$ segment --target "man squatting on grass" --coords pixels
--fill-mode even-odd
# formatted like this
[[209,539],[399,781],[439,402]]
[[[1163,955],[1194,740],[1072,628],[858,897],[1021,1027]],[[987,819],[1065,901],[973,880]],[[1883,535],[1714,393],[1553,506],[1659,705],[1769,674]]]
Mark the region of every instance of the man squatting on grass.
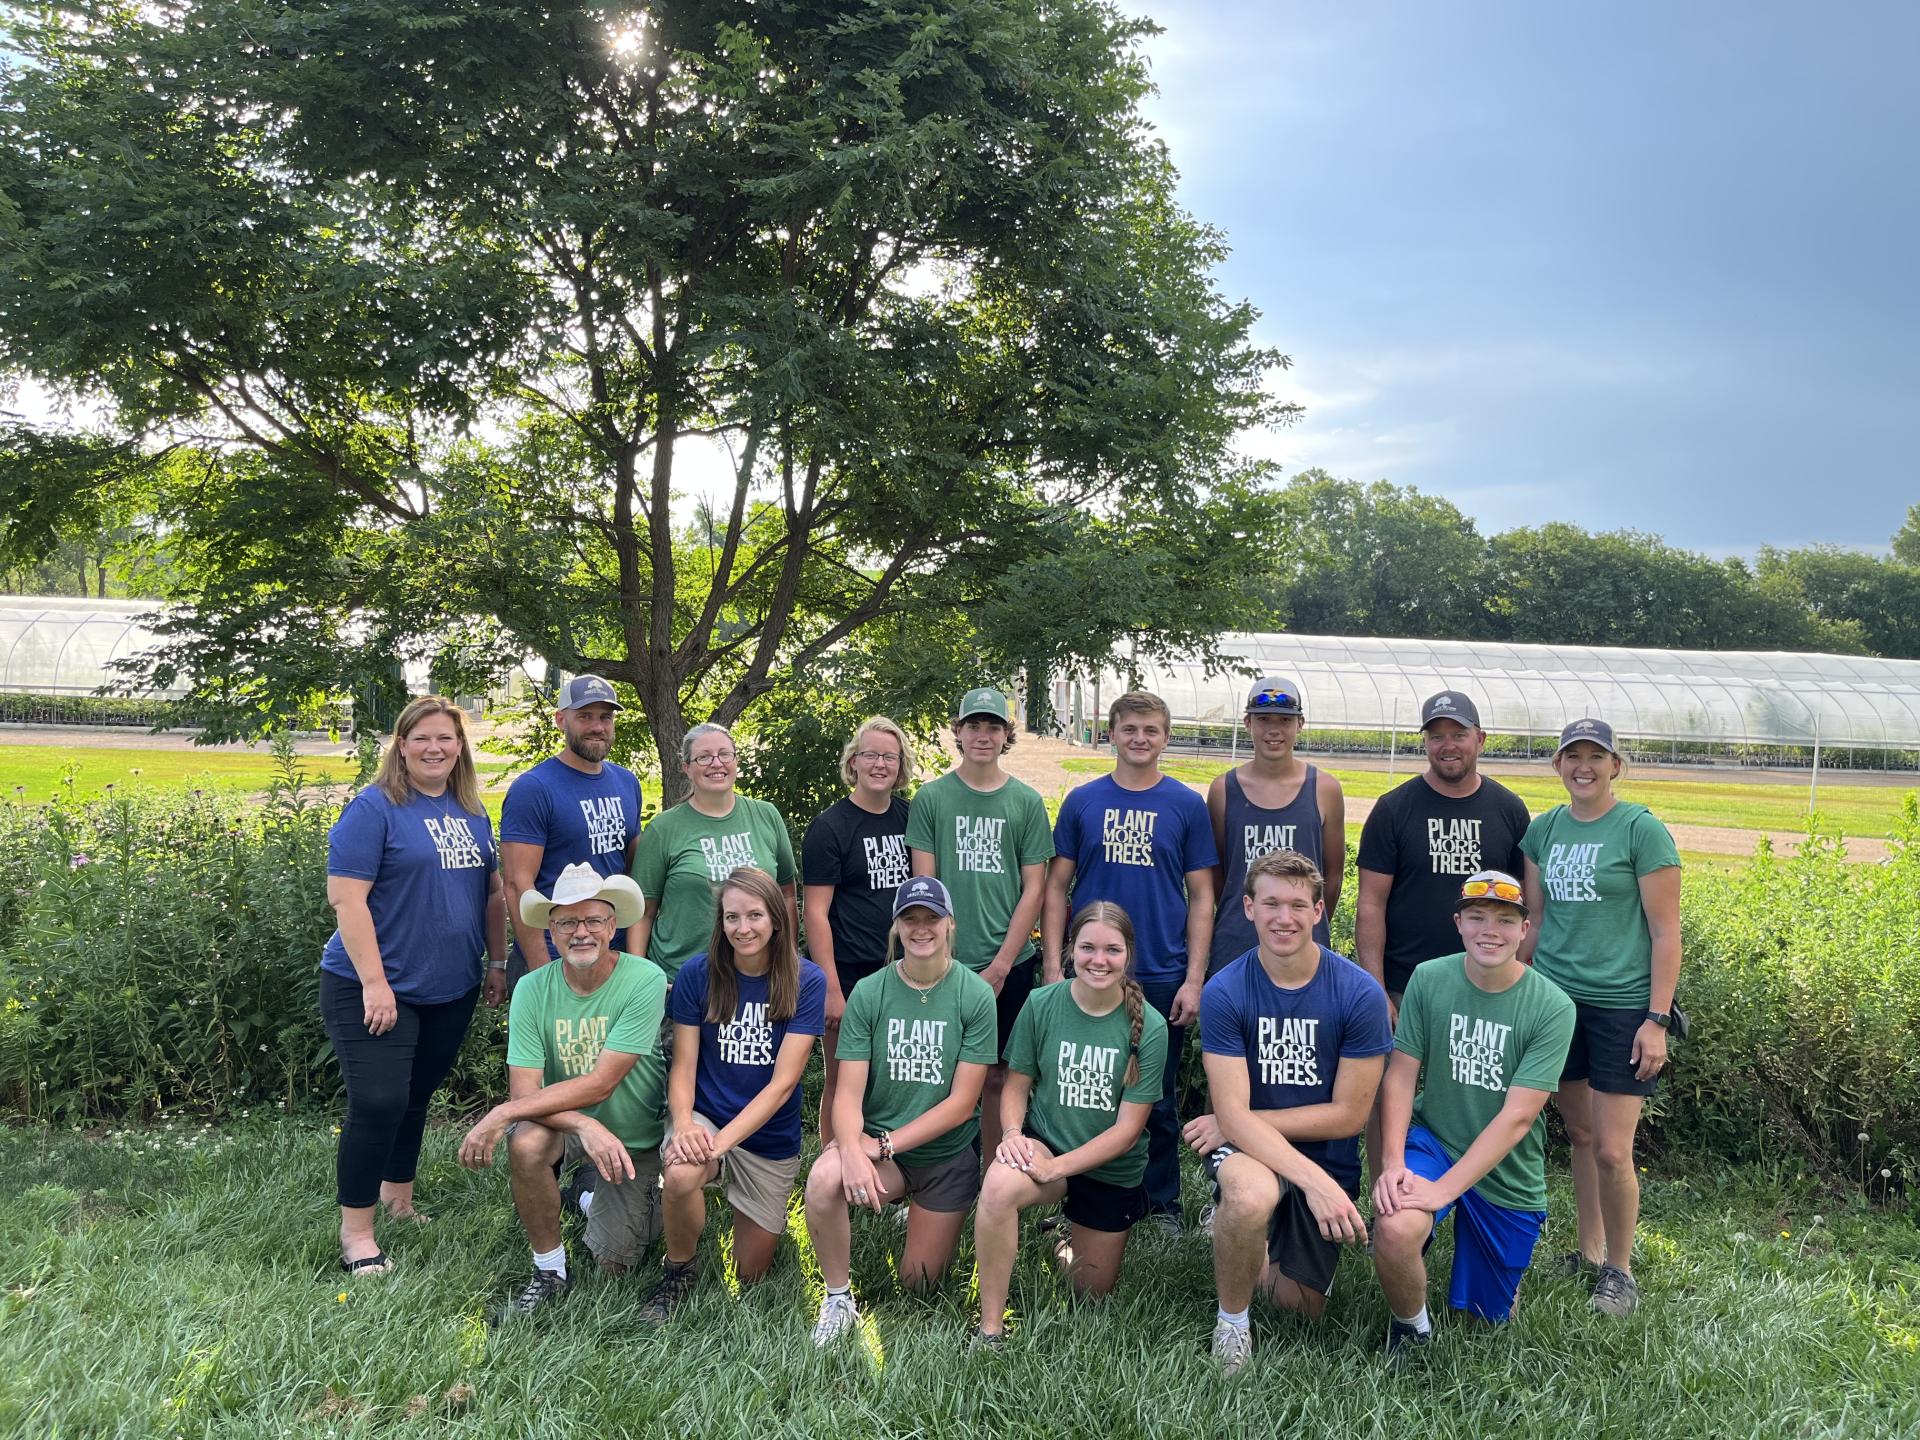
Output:
[[1201,1002],[1201,1038],[1206,1074],[1217,1113],[1190,1121],[1184,1135],[1213,1173],[1218,1195],[1212,1234],[1218,1306],[1212,1351],[1228,1375],[1240,1370],[1252,1356],[1249,1308],[1257,1286],[1271,1302],[1313,1319],[1323,1314],[1342,1244],[1365,1242],[1368,1231],[1357,1207],[1360,1170],[1359,1142],[1392,1044],[1385,994],[1359,966],[1313,940],[1324,911],[1322,876],[1310,859],[1290,849],[1259,855],[1249,867],[1243,904],[1257,943],[1207,982]]
[[528,1313],[565,1294],[571,1283],[561,1226],[561,1200],[556,1161],[586,1158],[600,1178],[586,1228],[586,1244],[604,1273],[623,1273],[639,1261],[660,1230],[659,1178],[666,1074],[658,1048],[668,983],[657,965],[614,948],[614,931],[641,918],[641,890],[628,876],[602,876],[582,863],[561,871],[551,899],[529,890],[520,901],[524,920],[552,935],[564,963],[532,970],[515,988],[511,1001],[507,1058],[510,1098],[489,1111],[464,1137],[458,1157],[469,1169],[489,1167],[501,1136],[507,1136],[514,1206],[533,1250],[533,1275],[496,1318]]
[[1431,1339],[1424,1253],[1445,1218],[1455,1216],[1455,1249],[1448,1299],[1451,1308],[1486,1322],[1504,1322],[1516,1309],[1518,1290],[1546,1219],[1543,1106],[1558,1086],[1575,1028],[1575,1005],[1556,984],[1518,959],[1529,921],[1521,884],[1507,873],[1488,870],[1469,877],[1460,887],[1454,918],[1464,951],[1418,965],[1404,990],[1391,1060],[1380,1098],[1383,1160],[1374,1183],[1373,1261],[1391,1314],[1386,1352],[1397,1364]]

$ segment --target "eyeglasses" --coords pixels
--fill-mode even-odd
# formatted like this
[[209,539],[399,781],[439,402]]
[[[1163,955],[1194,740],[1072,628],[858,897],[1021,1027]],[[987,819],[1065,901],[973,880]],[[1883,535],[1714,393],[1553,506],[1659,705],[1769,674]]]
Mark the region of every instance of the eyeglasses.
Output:
[[1520,885],[1507,880],[1469,880],[1462,885],[1461,898],[1467,900],[1489,898],[1516,904],[1523,902],[1523,891]]
[[611,917],[585,917],[579,918],[552,920],[549,927],[556,934],[567,935],[584,928],[590,932],[598,933],[606,930],[612,926]]
[[1301,705],[1299,697],[1283,689],[1267,687],[1253,693],[1249,698],[1247,705],[1248,710],[1263,710],[1283,708],[1298,709]]
[[877,763],[900,764],[901,756],[893,752],[883,752],[866,750],[855,752],[852,758],[861,763]]
[[731,750],[721,752],[715,752],[704,755],[696,755],[691,757],[689,763],[694,766],[704,768],[711,768],[731,763],[736,759],[736,753]]

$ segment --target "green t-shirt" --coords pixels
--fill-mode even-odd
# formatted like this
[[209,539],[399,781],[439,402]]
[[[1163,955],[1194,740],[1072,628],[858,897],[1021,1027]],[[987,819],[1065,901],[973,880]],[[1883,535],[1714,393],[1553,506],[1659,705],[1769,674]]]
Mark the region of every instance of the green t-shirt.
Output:
[[[953,896],[956,926],[956,957],[975,972],[989,965],[1005,939],[1022,891],[1021,866],[1046,863],[1056,853],[1044,805],[1035,789],[1011,776],[998,790],[983,793],[967,785],[955,771],[922,785],[912,798],[907,831],[908,847],[934,855],[935,873]],[[1014,961],[1022,964],[1037,949],[1028,938]]]
[[[1434,1134],[1455,1162],[1502,1110],[1510,1087],[1557,1092],[1574,1030],[1576,1014],[1573,1002],[1550,980],[1530,967],[1511,988],[1496,994],[1482,990],[1467,976],[1465,955],[1457,954],[1424,962],[1414,970],[1400,1004],[1395,1049],[1422,1061],[1422,1084],[1413,1119]],[[1521,1139],[1474,1188],[1486,1199],[1511,1210],[1545,1210],[1544,1111]]]
[[[869,1067],[863,1103],[863,1121],[866,1134],[897,1130],[949,1097],[958,1063],[994,1064],[997,1035],[996,998],[988,983],[956,963],[933,989],[921,992],[903,981],[892,964],[860,980],[847,1000],[835,1053],[840,1061],[866,1061]],[[963,1124],[896,1158],[914,1166],[930,1165],[949,1159],[971,1145],[978,1132],[978,1108]]]
[[[1019,1014],[1006,1049],[1007,1065],[1034,1080],[1027,1116],[1028,1128],[1060,1153],[1079,1148],[1112,1128],[1123,1102],[1151,1105],[1161,1099],[1168,1038],[1166,1020],[1150,1005],[1144,1007],[1137,1078],[1130,1086],[1123,1083],[1132,1052],[1130,1023],[1124,1004],[1103,1017],[1088,1016],[1073,998],[1070,979],[1034,990]],[[1144,1127],[1128,1152],[1086,1173],[1089,1178],[1124,1188],[1141,1185],[1147,1160],[1148,1137]]]
[[640,957],[622,953],[609,977],[591,995],[578,995],[565,981],[566,962],[559,959],[525,975],[514,988],[510,1007],[507,1059],[509,1066],[540,1069],[547,1085],[591,1073],[604,1049],[639,1057],[608,1099],[582,1110],[602,1123],[631,1150],[657,1149],[663,1138],[667,1069],[658,1047],[668,985],[660,970]]
[[770,803],[737,794],[729,816],[715,820],[683,802],[659,813],[640,836],[632,873],[646,897],[659,903],[647,949],[649,957],[671,977],[690,956],[708,950],[715,920],[715,888],[735,868],[746,864],[765,870],[784,886],[795,881],[795,864],[790,835],[778,810]]
[[1577,1002],[1610,1008],[1643,1008],[1650,1001],[1652,946],[1638,884],[1640,877],[1681,862],[1669,831],[1645,806],[1620,801],[1592,822],[1576,820],[1566,805],[1558,806],[1532,820],[1520,847],[1539,869],[1545,897],[1534,964]]

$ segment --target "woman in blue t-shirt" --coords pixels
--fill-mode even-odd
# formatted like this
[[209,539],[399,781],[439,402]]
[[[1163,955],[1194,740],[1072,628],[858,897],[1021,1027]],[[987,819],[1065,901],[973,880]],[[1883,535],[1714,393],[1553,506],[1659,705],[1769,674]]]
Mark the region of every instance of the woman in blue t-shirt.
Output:
[[721,886],[709,949],[685,962],[676,978],[668,1004],[675,1031],[668,1090],[669,1136],[662,1150],[666,1260],[662,1278],[640,1312],[643,1323],[663,1324],[687,1297],[696,1278],[695,1257],[706,1214],[705,1188],[723,1185],[732,1213],[732,1255],[740,1282],[761,1279],[772,1261],[801,1162],[801,1082],[814,1041],[824,1030],[826,980],[820,968],[798,955],[784,890],[771,874],[752,866],[735,867]]
[[329,833],[327,896],[339,922],[322,955],[321,1012],[342,1071],[348,1101],[336,1159],[342,1269],[354,1276],[385,1273],[392,1266],[375,1237],[376,1202],[394,1219],[422,1220],[414,1206],[414,1178],[429,1101],[454,1063],[480,993],[483,954],[504,961],[506,924],[493,831],[482,800],[460,709],[443,696],[425,696],[404,707],[373,784],[352,798]]

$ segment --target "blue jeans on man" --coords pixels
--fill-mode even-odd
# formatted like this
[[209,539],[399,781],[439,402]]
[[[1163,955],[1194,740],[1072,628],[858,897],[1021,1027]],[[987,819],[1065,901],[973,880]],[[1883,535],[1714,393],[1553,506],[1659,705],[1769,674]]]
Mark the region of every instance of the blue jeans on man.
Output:
[[1167,1215],[1181,1219],[1180,1188],[1182,1138],[1178,1104],[1181,1063],[1189,1026],[1172,1027],[1169,1014],[1173,999],[1184,981],[1184,977],[1160,981],[1144,980],[1140,982],[1146,1001],[1169,1022],[1163,1096],[1153,1107],[1147,1123],[1149,1146],[1144,1182],[1150,1215]]

